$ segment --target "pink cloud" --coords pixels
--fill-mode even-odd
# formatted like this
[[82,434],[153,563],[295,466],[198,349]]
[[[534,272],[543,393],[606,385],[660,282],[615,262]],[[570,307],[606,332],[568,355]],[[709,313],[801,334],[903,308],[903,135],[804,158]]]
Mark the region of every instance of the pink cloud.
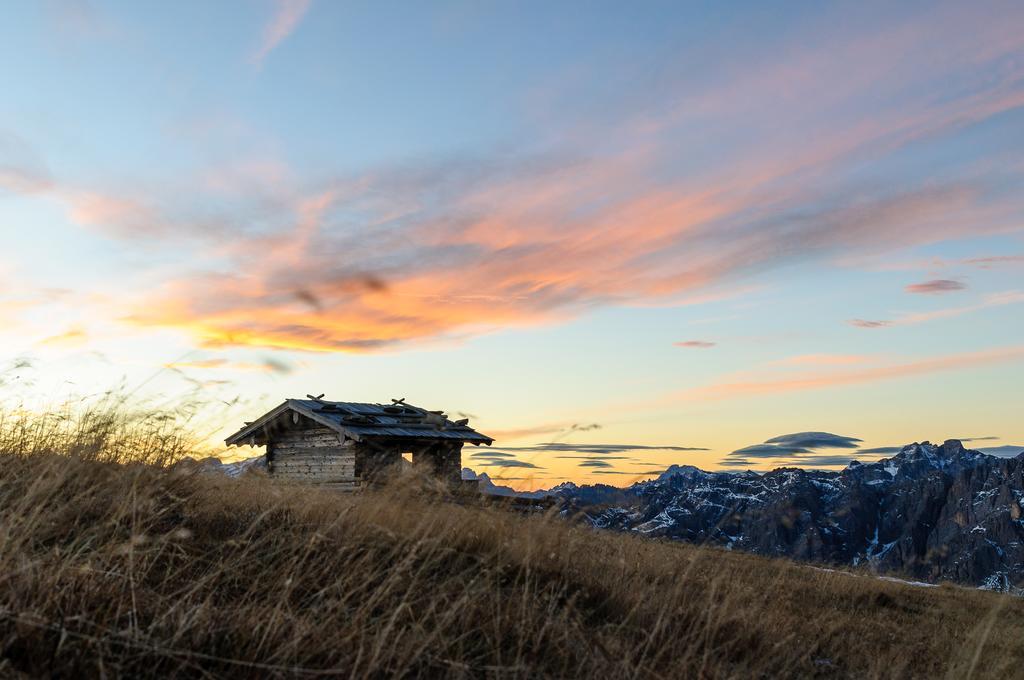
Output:
[[67,199],[69,206],[70,217],[76,222],[83,225],[98,227],[116,234],[129,237],[147,235],[163,230],[165,219],[155,210],[132,198],[125,198],[89,191],[73,191],[68,194]]
[[251,372],[262,372],[288,374],[292,371],[293,367],[277,359],[268,359],[258,362],[247,362],[233,361],[223,358],[213,358],[211,359],[187,360],[164,364],[165,368],[180,370],[194,369],[205,370],[221,370]]
[[[685,301],[687,293],[695,299],[751,270],[849,248],[876,248],[894,236],[902,244],[918,225],[955,214],[971,204],[957,191],[886,198],[877,203],[846,206],[795,224],[781,219],[779,228],[731,231],[719,225],[757,207],[731,196],[677,189],[605,199],[600,211],[590,212],[586,206],[610,184],[628,185],[630,178],[613,165],[596,167],[593,173],[563,177],[559,170],[516,177],[445,199],[443,212],[417,208],[380,222],[369,239],[359,231],[329,229],[335,208],[343,202],[348,210],[373,197],[379,190],[345,182],[293,201],[284,227],[259,236],[226,239],[216,246],[222,256],[237,264],[230,273],[193,274],[166,283],[160,291],[151,291],[131,314],[138,324],[185,327],[210,346],[245,345],[318,351],[371,351],[406,343],[476,334],[497,328],[555,322],[594,304],[648,304],[659,299]],[[86,217],[134,215],[130,205],[98,203]],[[429,185],[398,201],[427,206],[438,200]]]
[[941,319],[952,318],[972,313],[986,309],[1024,303],[1024,291],[1009,290],[984,296],[979,302],[973,304],[914,313],[903,314],[890,320],[880,321],[869,321],[861,319],[854,319],[847,322],[851,325],[862,328],[876,328],[915,325]]
[[916,294],[940,294],[965,290],[968,287],[963,282],[950,279],[935,279],[923,282],[905,286],[905,292]]
[[979,351],[885,364],[880,366],[828,373],[813,372],[795,376],[754,376],[749,379],[715,383],[676,394],[671,400],[690,401],[719,400],[774,395],[793,392],[869,383],[957,370],[1024,361],[1024,346],[1010,346]]
[[969,258],[962,261],[966,264],[976,266],[983,269],[989,269],[1004,265],[1017,265],[1024,264],[1024,255],[1014,255],[1010,256],[994,256]]
[[274,14],[264,29],[264,33],[261,43],[252,55],[250,59],[253,64],[260,66],[269,54],[295,31],[311,5],[311,0],[274,0]]
[[28,195],[48,191],[52,186],[52,179],[44,161],[28,143],[18,136],[0,131],[0,196],[4,191]]
[[846,321],[849,325],[860,328],[877,328],[892,326],[892,322],[887,320],[876,320],[854,319]]
[[66,37],[70,37],[78,39],[108,39],[122,36],[127,33],[126,29],[107,12],[98,10],[95,3],[90,0],[54,0],[44,3],[56,28]]
[[996,256],[984,256],[964,258],[945,258],[936,256],[911,259],[883,259],[876,255],[865,257],[847,257],[840,260],[843,266],[854,267],[871,271],[914,271],[921,270],[931,272],[933,276],[941,276],[940,272],[953,268],[968,266],[983,269],[993,269],[1006,266],[1014,266],[1024,264],[1024,255]]
[[709,348],[714,347],[718,344],[716,342],[696,340],[691,340],[687,341],[682,341],[673,343],[675,347],[692,348]]
[[[384,228],[372,240],[324,228],[340,196],[352,197],[348,187],[335,187],[294,202],[291,227],[259,238],[232,240],[219,248],[240,265],[235,273],[190,276],[167,284],[132,312],[136,323],[186,327],[212,346],[243,344],[286,349],[367,351],[402,343],[506,326],[551,322],[596,301],[631,303],[706,289],[754,265],[767,266],[792,254],[771,246],[772,233],[754,232],[729,238],[714,231],[714,223],[740,209],[721,198],[686,193],[629,196],[604,206],[601,212],[580,217],[573,201],[606,186],[574,177],[563,182],[543,175],[513,179],[513,186],[486,187],[487,200],[473,192],[455,201],[455,214],[421,215],[408,227]],[[850,239],[846,229],[868,218],[879,232],[892,233],[886,225],[906,223],[924,209],[928,215],[939,206],[897,208],[900,198],[881,208],[830,215],[833,231],[818,232],[820,221],[809,222],[804,242],[824,251]],[[108,216],[131,206],[99,204],[87,217]],[[680,262],[674,251],[690,246],[686,262]],[[297,302],[314,298],[319,305]],[[534,186],[545,196],[533,195]]]

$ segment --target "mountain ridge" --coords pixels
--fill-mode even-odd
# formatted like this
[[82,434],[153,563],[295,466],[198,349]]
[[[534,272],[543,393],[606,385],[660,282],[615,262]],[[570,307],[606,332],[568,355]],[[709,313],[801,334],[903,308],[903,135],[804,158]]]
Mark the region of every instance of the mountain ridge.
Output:
[[947,440],[941,445],[926,441],[909,444],[893,456],[869,463],[851,462],[845,469],[833,472],[786,467],[766,472],[708,472],[692,466],[672,466],[656,478],[630,485],[618,500],[597,487],[580,486],[551,493],[561,502],[563,514],[578,514],[597,528],[616,530],[830,564],[855,566],[867,564],[880,572],[898,573],[930,581],[947,580],[998,590],[1016,590],[1024,583],[1024,452],[1008,459],[965,448],[960,440]]

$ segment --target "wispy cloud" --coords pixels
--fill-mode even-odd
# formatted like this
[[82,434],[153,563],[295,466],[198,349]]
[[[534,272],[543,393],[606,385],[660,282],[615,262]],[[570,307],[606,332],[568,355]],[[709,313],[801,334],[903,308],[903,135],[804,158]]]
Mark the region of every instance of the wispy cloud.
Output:
[[559,422],[557,423],[549,423],[520,428],[506,429],[488,429],[490,436],[499,441],[514,441],[544,435],[559,434],[566,435],[574,433],[591,431],[601,429],[602,425],[598,423],[575,423]]
[[94,2],[87,0],[48,0],[45,4],[57,29],[66,36],[81,39],[96,39],[109,38],[123,33],[124,29],[113,20],[112,16],[97,9]]
[[858,452],[859,454],[882,455],[894,454],[900,452],[903,447],[899,446],[884,446],[880,447],[875,447],[860,449]]
[[44,347],[55,347],[66,348],[79,347],[85,345],[89,339],[88,333],[82,327],[72,327],[61,333],[44,338],[37,343],[37,346]]
[[964,259],[963,263],[985,269],[992,269],[1000,266],[1019,265],[1024,265],[1024,255],[1011,255],[1009,256],[997,256],[977,257]]
[[893,320],[893,324],[898,325],[907,325],[920,323],[938,319],[955,317],[991,308],[1020,304],[1024,303],[1024,291],[1009,290],[986,295],[978,302],[974,304],[904,315]]
[[854,319],[850,319],[847,323],[852,326],[860,328],[880,328],[892,325],[892,322],[885,320],[869,320],[856,318]]
[[768,439],[765,443],[780,446],[802,447],[810,449],[827,448],[857,448],[862,441],[858,438],[818,431],[811,431],[782,435]]
[[45,162],[32,146],[19,136],[0,130],[0,197],[7,192],[18,194],[33,194],[49,190],[53,184],[51,173]]
[[[979,256],[959,258],[948,258],[936,256],[909,260],[896,260],[888,259],[880,261],[874,258],[866,264],[869,270],[876,271],[904,271],[923,270],[931,272],[939,272],[953,268],[972,267],[985,270],[1024,265],[1024,255],[999,255],[995,256]],[[863,264],[854,261],[850,264]]]
[[770,362],[774,365],[787,366],[824,366],[847,365],[862,363],[868,361],[870,357],[863,355],[837,354],[828,354],[820,353],[818,354],[807,354],[794,356],[781,359]]
[[697,340],[689,340],[687,341],[681,341],[673,343],[674,346],[686,348],[710,348],[716,346],[716,342]]
[[472,451],[469,455],[474,458],[480,458],[484,459],[493,458],[504,458],[508,459],[517,457],[514,453],[499,451],[495,451],[491,449]]
[[[245,345],[311,351],[376,351],[405,344],[470,335],[496,328],[553,322],[594,305],[674,298],[683,303],[687,292],[725,283],[756,261],[763,267],[795,256],[791,246],[774,242],[786,221],[737,234],[726,247],[714,225],[732,209],[695,197],[633,199],[582,222],[567,214],[577,189],[554,192],[541,171],[534,179],[521,179],[509,206],[496,206],[492,188],[486,205],[475,206],[481,195],[462,199],[467,213],[427,216],[380,226],[377,239],[365,239],[355,230],[323,228],[334,223],[328,203],[313,211],[301,211],[295,227],[280,234],[235,242],[230,253],[244,263],[257,257],[265,267],[177,279],[140,304],[132,317],[138,324],[186,328],[210,347]],[[890,228],[893,222],[906,225],[921,210],[937,209],[950,197],[948,193],[930,208],[917,197],[885,198],[886,208],[847,210],[807,222],[802,244],[817,243],[802,256],[839,247],[862,220],[868,220],[879,235],[906,230]],[[690,263],[681,266],[675,252],[691,245]],[[296,299],[297,289],[321,303],[315,308]],[[368,272],[383,285],[361,286]],[[421,202],[434,205],[439,199],[424,197]],[[346,189],[335,189],[330,195],[344,196]],[[522,202],[533,191],[532,206]]]
[[624,443],[604,444],[576,444],[565,442],[546,442],[530,446],[506,447],[491,447],[469,453],[474,465],[482,464],[509,467],[537,466],[536,461],[551,459],[578,461],[577,466],[584,469],[619,469],[622,464],[643,465],[649,461],[629,455],[635,453],[655,453],[707,451],[705,447],[692,447],[672,445],[655,445]]
[[[854,437],[818,431],[813,431],[782,435],[768,439],[763,443],[744,447],[728,454],[719,464],[726,467],[752,467],[768,461],[774,466],[792,466],[809,468],[845,465],[855,458],[854,454],[865,453],[858,448],[862,440]],[[822,453],[821,449],[834,449],[857,450],[852,452],[836,453]]]
[[718,382],[677,393],[669,399],[679,401],[721,400],[783,394],[791,392],[812,390],[859,384],[863,384],[956,370],[1024,361],[1024,346],[1007,346],[977,351],[904,361],[891,361],[881,365],[843,371],[805,373],[798,375],[753,375],[748,379]]
[[804,432],[779,436],[767,440],[763,443],[749,446],[733,451],[730,455],[744,459],[757,458],[779,458],[801,454],[808,454],[818,449],[829,448],[856,449],[862,440],[856,438],[824,432]]
[[510,459],[500,459],[486,460],[476,461],[473,464],[482,467],[517,468],[542,469],[542,467],[530,462]]
[[935,279],[923,282],[907,285],[904,291],[914,294],[926,294],[933,295],[965,290],[968,287],[963,282],[950,279]]
[[589,470],[587,474],[600,475],[613,475],[630,477],[633,480],[624,480],[627,482],[634,481],[639,481],[645,479],[649,479],[659,474],[664,471],[664,467],[640,470]]
[[750,469],[758,465],[758,462],[743,458],[737,457],[730,457],[719,461],[718,465],[721,467],[733,467],[737,468]]
[[277,358],[269,357],[257,362],[232,361],[224,358],[216,358],[179,361],[165,364],[166,368],[181,370],[186,369],[222,370],[253,372],[264,372],[284,374],[290,373],[295,369],[292,365]]
[[489,430],[490,436],[494,437],[496,440],[503,441],[523,439],[543,435],[547,435],[562,432],[568,426],[564,423],[551,423],[518,428],[508,429]]
[[890,320],[867,321],[860,319],[849,320],[848,324],[861,328],[878,328],[914,325],[941,319],[946,319],[976,312],[986,309],[1024,303],[1024,291],[1010,290],[986,295],[977,303],[928,311],[903,314]]
[[557,442],[548,442],[530,446],[512,447],[500,447],[500,451],[520,453],[545,453],[558,452],[584,454],[611,454],[635,451],[707,451],[707,448],[670,445],[650,445],[623,443],[607,444],[580,444]]
[[265,27],[260,44],[250,57],[250,61],[257,66],[261,66],[270,53],[296,30],[311,5],[311,0],[273,0],[274,10],[272,15]]
[[128,238],[137,238],[155,235],[166,235],[174,229],[172,222],[157,209],[132,197],[121,197],[88,190],[64,190],[64,198],[69,207],[69,214],[72,220],[82,225],[94,227],[113,235]]
[[[320,352],[374,352],[427,343],[453,342],[498,329],[556,323],[605,305],[683,304],[743,286],[760,273],[796,262],[814,262],[1020,228],[1009,216],[1021,207],[1019,180],[972,163],[883,184],[854,171],[918,145],[953,139],[965,127],[1024,106],[1024,66],[1021,36],[981,13],[955,3],[922,16],[903,17],[874,32],[833,28],[828,50],[806,46],[783,52],[769,50],[760,61],[726,57],[707,80],[663,83],[656,107],[643,97],[616,96],[627,108],[593,110],[553,122],[543,137],[566,141],[533,153],[509,152],[366,169],[343,176],[320,176],[265,192],[244,191],[227,203],[219,193],[237,182],[209,182],[218,173],[196,172],[196,186],[176,187],[173,196],[154,196],[131,187],[64,186],[21,168],[0,173],[0,185],[60,200],[76,223],[136,243],[180,253],[180,267],[131,297],[124,317],[141,326],[183,329],[205,347],[246,346]],[[281,0],[253,57],[258,64],[298,26],[310,3]],[[261,163],[258,171],[241,173],[243,184],[273,185],[290,171],[283,164]],[[855,325],[878,327],[887,321],[854,320]],[[744,130],[749,137],[736,144],[733,131]],[[956,46],[935,55],[934,44]]]
[[1024,444],[1012,445],[1013,444],[993,447],[984,447],[979,449],[981,452],[996,456],[1005,457],[1015,457],[1024,454]]
[[615,466],[611,463],[607,462],[603,460],[587,460],[579,463],[578,466],[588,468],[593,468],[610,469]]

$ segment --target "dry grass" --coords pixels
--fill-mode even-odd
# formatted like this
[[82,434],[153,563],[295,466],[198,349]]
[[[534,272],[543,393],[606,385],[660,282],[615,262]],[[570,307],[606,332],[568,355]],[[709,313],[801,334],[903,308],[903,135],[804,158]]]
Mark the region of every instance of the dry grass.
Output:
[[97,412],[34,426],[14,416],[0,421],[0,675],[147,676],[538,677],[641,678],[682,677],[1018,677],[1024,662],[1024,600],[954,587],[919,588],[751,556],[596,531],[556,518],[524,516],[491,507],[454,503],[407,484],[353,497],[275,485],[263,477],[233,480],[161,466],[188,450],[188,440],[151,419]]

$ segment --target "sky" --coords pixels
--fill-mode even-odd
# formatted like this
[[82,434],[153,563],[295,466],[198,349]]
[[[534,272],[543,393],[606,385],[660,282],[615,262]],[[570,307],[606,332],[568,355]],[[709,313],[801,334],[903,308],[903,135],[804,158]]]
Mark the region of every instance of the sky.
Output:
[[14,1],[0,24],[0,394],[3,403],[55,403],[121,389],[142,403],[174,410],[196,402],[203,436],[213,444],[288,397],[325,393],[329,399],[388,403],[392,397],[462,415],[497,441],[492,450],[466,450],[463,464],[521,489],[569,481],[625,485],[677,463],[724,470],[767,470],[784,464],[839,470],[853,459],[874,460],[909,442],[958,438],[1006,454],[1024,446],[1024,9],[1020,2],[732,2],[328,2],[321,0],[147,3],[88,0]]

